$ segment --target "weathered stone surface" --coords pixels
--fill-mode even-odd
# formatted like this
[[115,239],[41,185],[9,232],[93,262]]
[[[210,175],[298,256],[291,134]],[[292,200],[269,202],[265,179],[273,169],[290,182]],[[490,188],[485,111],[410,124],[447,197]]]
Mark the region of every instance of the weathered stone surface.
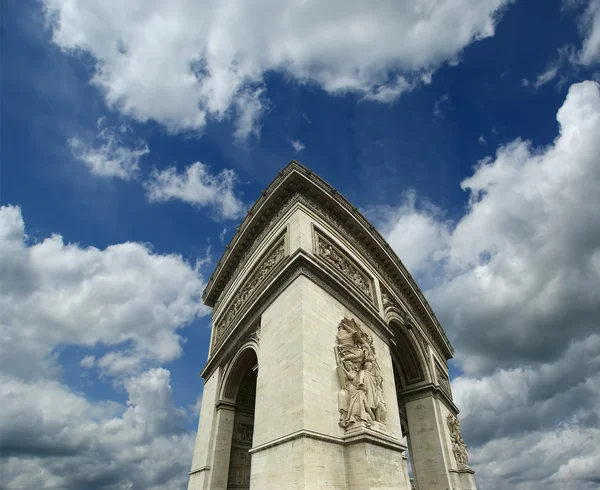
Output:
[[[445,362],[453,352],[431,309],[398,259],[371,225],[347,201],[307,169],[293,162],[275,179],[244,220],[212,276],[204,297],[213,310],[213,331],[209,358],[202,374],[206,382],[188,490],[237,488],[274,489],[402,490],[411,488],[403,442],[402,423],[407,431],[416,486],[421,490],[476,490],[472,471],[467,465],[466,447],[460,433]],[[256,388],[250,397],[242,391],[245,384]]]

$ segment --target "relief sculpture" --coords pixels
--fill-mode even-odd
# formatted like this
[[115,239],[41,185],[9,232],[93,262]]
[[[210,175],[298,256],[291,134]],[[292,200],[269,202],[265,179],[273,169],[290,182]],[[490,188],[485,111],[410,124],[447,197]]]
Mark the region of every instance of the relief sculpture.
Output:
[[456,416],[449,414],[447,419],[452,445],[453,452],[458,466],[463,467],[468,465],[468,459],[467,448],[460,431],[460,422]]
[[377,361],[372,337],[365,333],[353,319],[344,318],[338,326],[337,343],[335,350],[338,374],[341,386],[338,396],[339,413],[340,413],[339,425],[347,429],[362,426],[382,430],[386,430],[385,426],[387,410],[383,395],[383,381]]

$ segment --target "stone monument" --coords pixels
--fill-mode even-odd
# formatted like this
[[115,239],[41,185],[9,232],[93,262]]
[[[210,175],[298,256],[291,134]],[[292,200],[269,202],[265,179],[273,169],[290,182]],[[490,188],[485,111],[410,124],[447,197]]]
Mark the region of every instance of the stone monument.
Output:
[[[213,309],[213,325],[208,360],[201,374],[205,383],[188,490],[247,489],[257,490],[310,489],[359,490],[379,489],[476,490],[450,387],[447,364],[454,352],[431,308],[405,267],[378,232],[345,198],[307,168],[293,161],[278,174],[247,214],[224,253],[206,287],[202,300]],[[412,480],[409,476],[407,457],[411,457]]]

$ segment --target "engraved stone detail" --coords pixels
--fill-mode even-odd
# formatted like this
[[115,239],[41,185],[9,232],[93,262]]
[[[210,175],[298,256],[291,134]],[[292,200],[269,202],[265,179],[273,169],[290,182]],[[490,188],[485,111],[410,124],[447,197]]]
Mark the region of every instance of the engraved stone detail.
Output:
[[452,398],[450,385],[449,380],[447,376],[437,363],[435,363],[436,371],[436,375],[440,388],[451,398]]
[[317,241],[317,254],[329,263],[353,284],[373,302],[374,298],[372,281],[370,277],[356,266],[348,256],[325,238],[320,233],[316,233]]
[[334,349],[337,363],[337,370],[341,388],[338,394],[339,425],[347,429],[362,426],[380,430],[387,431],[385,426],[387,410],[383,395],[383,380],[376,356],[372,337],[364,332],[354,319],[343,318],[338,327],[337,344]]
[[302,195],[294,196],[294,197],[324,219],[331,225],[336,228],[339,233],[354,246],[359,253],[374,267],[381,276],[393,289],[403,303],[416,318],[421,318],[425,325],[427,321],[422,312],[416,309],[413,304],[409,301],[404,293],[396,286],[396,282],[370,251],[366,249],[358,239],[353,234],[349,232],[344,224],[339,221],[331,214],[322,209],[316,202]]
[[249,339],[251,340],[255,340],[258,344],[260,341],[261,328],[260,323],[253,332],[249,335]]
[[398,304],[395,300],[383,286],[380,287],[381,291],[382,305],[384,309],[388,307],[394,307],[398,308]]
[[[276,223],[292,206],[296,201],[297,203],[300,193],[296,193],[291,196],[285,204],[278,209],[278,210],[262,228],[261,232],[254,238],[252,246],[247,249],[243,254],[240,259],[230,278],[222,290],[227,291],[230,289],[233,282],[246,264],[248,259],[254,252],[259,245],[263,243],[264,237],[270,232],[271,232]],[[224,295],[222,293],[215,303],[214,309],[217,309]]]
[[253,436],[253,425],[248,424],[238,423],[234,435],[234,441],[240,443],[247,443],[251,444]]
[[285,257],[285,251],[284,236],[279,241],[258,266],[252,275],[244,283],[236,294],[228,307],[227,312],[217,326],[215,336],[215,343],[218,343],[224,335],[228,331],[236,316],[258,288]]
[[461,435],[460,426],[460,422],[457,417],[449,413],[447,420],[449,430],[452,443],[452,447],[456,462],[459,467],[464,467],[468,465],[468,458],[467,447]]
[[431,362],[429,348],[426,340],[421,332],[416,328],[412,330],[417,333],[414,334],[417,338],[423,353],[426,363],[426,368],[431,376]]
[[[420,318],[424,325],[427,325],[428,320],[421,305],[417,308],[413,305],[413,302],[408,300],[406,294],[396,286],[396,282],[374,256],[355,236],[355,234],[348,231],[346,226],[325,210],[313,200],[298,192],[294,193],[262,227],[261,231],[253,240],[253,244],[246,250],[238,261],[234,270],[222,291],[227,291],[239,274],[249,258],[254,252],[264,238],[273,228],[282,216],[289,211],[294,204],[301,203],[326,220],[366,259],[392,288],[402,302],[415,317]],[[218,308],[223,298],[221,293],[215,304],[215,309]]]
[[231,451],[229,471],[227,489],[231,488],[248,489],[250,482],[251,456],[247,449],[240,449],[236,448]]

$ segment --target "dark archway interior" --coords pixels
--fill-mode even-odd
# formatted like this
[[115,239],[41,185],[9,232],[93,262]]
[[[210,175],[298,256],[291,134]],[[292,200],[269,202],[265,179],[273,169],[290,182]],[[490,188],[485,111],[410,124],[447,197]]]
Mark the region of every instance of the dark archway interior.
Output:
[[235,397],[235,410],[229,469],[227,489],[238,490],[249,489],[250,483],[251,457],[249,451],[252,447],[256,390],[257,359],[253,351],[249,350],[250,355],[245,355],[239,358],[235,371],[231,374],[239,378],[231,380],[228,389],[236,390]]
[[408,446],[407,457],[407,461],[409,476],[411,479],[411,487],[414,488],[415,477],[412,465],[412,459],[409,427],[402,393],[407,389],[416,384],[427,380],[425,367],[418,347],[410,337],[410,334],[406,328],[399,324],[391,323],[390,325],[394,331],[395,341],[390,345],[393,363],[393,372],[400,415],[400,422],[402,433],[406,438],[406,442]]
[[403,389],[409,386],[426,380],[425,371],[416,348],[409,338],[409,334],[404,328],[399,325],[392,323],[391,326],[394,332],[395,340],[391,347],[392,358],[394,362],[396,386],[397,390]]

